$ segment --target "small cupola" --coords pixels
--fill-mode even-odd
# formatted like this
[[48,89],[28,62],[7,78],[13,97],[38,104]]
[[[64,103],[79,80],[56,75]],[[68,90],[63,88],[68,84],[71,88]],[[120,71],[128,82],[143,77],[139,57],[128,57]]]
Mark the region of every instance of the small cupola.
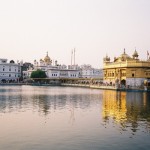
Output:
[[110,62],[110,57],[108,57],[107,53],[106,55],[103,59],[103,61],[104,63],[109,62]]
[[133,56],[133,59],[138,59],[138,55],[139,57],[137,50],[136,52],[136,48],[135,50],[132,56]]
[[15,63],[14,60],[12,60],[9,62],[14,64]]

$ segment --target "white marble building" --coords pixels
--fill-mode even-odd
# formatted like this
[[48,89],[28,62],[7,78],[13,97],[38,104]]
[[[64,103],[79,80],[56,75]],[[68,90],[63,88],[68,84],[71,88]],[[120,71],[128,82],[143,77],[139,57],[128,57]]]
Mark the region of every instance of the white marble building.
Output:
[[51,59],[48,55],[48,52],[44,59],[40,59],[40,61],[39,62],[35,60],[33,70],[31,67],[28,71],[24,71],[23,73],[24,75],[24,79],[28,78],[30,77],[32,72],[37,70],[38,69],[45,71],[46,74],[48,78],[102,78],[103,76],[102,69],[97,69],[93,68],[89,65],[77,66],[79,65],[68,65],[68,67],[65,65],[59,65],[56,60],[53,64]]
[[35,60],[34,62],[34,66],[33,69],[31,68],[27,71],[25,71],[23,72],[24,78],[25,79],[30,77],[32,72],[37,70],[38,69],[42,70],[43,72],[44,70],[48,78],[55,78],[53,79],[58,78],[79,78],[80,76],[80,70],[78,66],[79,65],[77,65],[70,67],[69,65],[68,69],[66,65],[59,65],[56,60],[54,64],[52,64],[52,61],[48,55],[48,52],[46,56],[44,59],[40,59],[40,61],[39,62]]
[[94,68],[90,65],[82,65],[81,68],[81,76],[84,78],[103,78],[103,73],[102,69],[98,69]]
[[7,59],[0,59],[0,82],[15,82],[19,81],[19,79],[21,76],[21,63],[15,63],[12,59],[9,63]]

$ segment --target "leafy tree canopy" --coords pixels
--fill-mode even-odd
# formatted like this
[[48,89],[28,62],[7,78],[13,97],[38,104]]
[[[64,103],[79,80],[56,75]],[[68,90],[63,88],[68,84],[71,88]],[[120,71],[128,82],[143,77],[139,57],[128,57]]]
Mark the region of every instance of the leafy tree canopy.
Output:
[[47,77],[45,72],[41,70],[36,70],[38,71],[33,71],[31,74],[31,78],[46,78]]

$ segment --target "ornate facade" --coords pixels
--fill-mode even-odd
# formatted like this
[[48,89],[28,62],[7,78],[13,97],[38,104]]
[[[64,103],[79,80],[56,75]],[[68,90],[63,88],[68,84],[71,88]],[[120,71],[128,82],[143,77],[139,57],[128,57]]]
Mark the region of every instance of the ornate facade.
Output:
[[126,53],[124,48],[124,52],[120,56],[116,58],[115,56],[114,61],[110,61],[110,59],[107,55],[103,60],[104,65],[103,63],[104,79],[103,77],[104,83],[111,85],[115,85],[121,87],[134,87],[143,88],[144,86],[149,84],[150,76],[150,58],[145,61],[139,60],[138,56],[139,56],[137,51],[135,50],[132,56],[132,57],[127,54]]

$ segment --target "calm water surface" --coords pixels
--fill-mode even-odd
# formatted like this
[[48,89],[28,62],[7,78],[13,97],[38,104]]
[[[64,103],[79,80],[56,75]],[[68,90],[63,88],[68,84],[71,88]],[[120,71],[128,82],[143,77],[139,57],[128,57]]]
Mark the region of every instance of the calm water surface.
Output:
[[80,88],[60,87],[12,86],[0,86],[0,150],[102,150],[150,150],[150,93],[134,92],[121,92]]

